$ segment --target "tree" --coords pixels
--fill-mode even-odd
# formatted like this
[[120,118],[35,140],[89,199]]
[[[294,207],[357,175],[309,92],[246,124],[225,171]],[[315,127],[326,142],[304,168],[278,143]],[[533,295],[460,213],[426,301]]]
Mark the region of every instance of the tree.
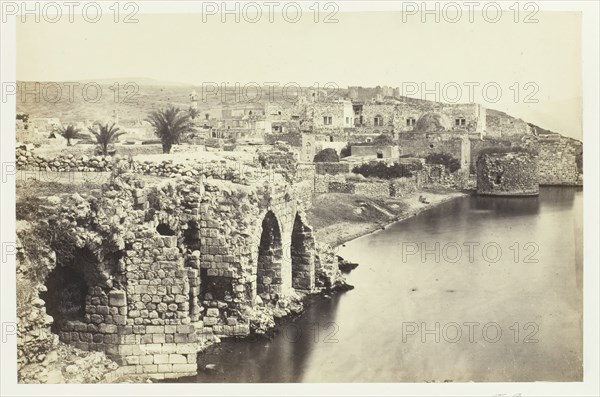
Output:
[[151,112],[146,120],[154,127],[156,135],[161,139],[162,145],[163,153],[169,153],[173,144],[178,144],[182,136],[186,133],[195,131],[189,115],[187,112],[181,110],[177,107],[170,105],[167,108]]
[[430,153],[426,158],[426,163],[431,164],[437,164],[444,165],[446,169],[451,173],[453,173],[462,167],[459,160],[448,153]]
[[191,107],[188,110],[189,117],[193,120],[198,116],[200,112],[197,108]]
[[335,149],[329,148],[322,150],[314,156],[313,162],[339,162],[339,157]]
[[373,139],[373,144],[376,146],[393,146],[394,144],[392,137],[386,134],[382,134]]
[[118,127],[115,127],[115,123],[102,125],[101,123],[97,122],[92,126],[87,129],[93,134],[100,149],[103,155],[106,156],[108,153],[108,146],[113,143],[120,136],[125,134],[125,132],[120,131]]
[[79,131],[80,133],[80,129],[75,128],[73,125],[68,125],[67,127],[61,126],[58,131],[60,135],[64,137],[67,141],[67,146],[72,146],[71,139],[76,139],[78,136]]
[[350,156],[351,154],[351,145],[348,143],[345,147],[340,150],[340,158],[344,158]]

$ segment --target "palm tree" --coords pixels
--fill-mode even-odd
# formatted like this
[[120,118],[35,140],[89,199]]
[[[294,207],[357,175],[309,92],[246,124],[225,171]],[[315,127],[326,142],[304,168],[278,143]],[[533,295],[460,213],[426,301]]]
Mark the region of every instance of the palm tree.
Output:
[[150,112],[146,120],[154,127],[156,135],[160,138],[162,143],[163,153],[169,153],[173,144],[178,144],[183,134],[195,131],[189,114],[170,104],[167,108]]
[[97,122],[92,126],[88,128],[91,133],[95,136],[97,144],[98,144],[104,156],[108,155],[108,148],[109,144],[113,143],[118,137],[125,134],[125,132],[120,131],[118,127],[114,127],[116,123],[102,125],[101,123]]
[[68,125],[67,127],[61,126],[58,131],[60,135],[64,137],[67,141],[67,146],[72,146],[71,139],[73,139],[77,138],[78,134],[81,130],[76,128],[72,125]]
[[197,108],[191,107],[188,110],[189,117],[193,120],[198,116],[200,112]]

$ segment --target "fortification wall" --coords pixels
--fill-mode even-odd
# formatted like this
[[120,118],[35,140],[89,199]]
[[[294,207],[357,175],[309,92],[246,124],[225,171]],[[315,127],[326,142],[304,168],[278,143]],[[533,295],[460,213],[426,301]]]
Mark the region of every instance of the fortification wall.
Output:
[[484,195],[513,195],[517,196],[528,195],[536,195],[539,193],[538,172],[538,158],[528,153],[502,153],[500,154],[484,154],[480,156],[477,162],[477,193]]
[[582,160],[583,146],[581,142],[569,138],[561,137],[558,139],[538,139],[539,155],[539,181],[540,185],[583,185],[583,179]]

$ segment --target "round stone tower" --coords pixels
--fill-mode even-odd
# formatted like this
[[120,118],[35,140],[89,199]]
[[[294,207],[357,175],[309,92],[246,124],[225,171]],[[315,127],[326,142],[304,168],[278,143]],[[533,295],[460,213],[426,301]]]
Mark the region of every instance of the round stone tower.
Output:
[[538,161],[536,156],[529,153],[521,152],[511,152],[509,153],[493,153],[483,154],[479,156],[476,166],[477,172],[477,194],[484,195],[522,196],[539,195]]

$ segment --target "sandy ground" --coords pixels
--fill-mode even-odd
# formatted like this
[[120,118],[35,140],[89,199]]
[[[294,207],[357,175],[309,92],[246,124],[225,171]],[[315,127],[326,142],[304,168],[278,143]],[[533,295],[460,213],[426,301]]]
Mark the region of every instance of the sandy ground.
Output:
[[[429,190],[413,193],[404,197],[374,201],[369,197],[357,195],[333,194],[324,194],[316,198],[312,209],[308,211],[309,223],[314,226],[318,240],[332,247],[336,247],[356,238],[384,228],[389,224],[409,218],[440,204],[454,198],[465,196],[467,193],[452,191],[436,191]],[[347,202],[351,197],[359,200],[347,204],[355,208],[352,212],[355,216],[346,217],[346,219],[332,219],[323,223],[316,218],[321,218],[321,212],[335,213],[340,207],[340,202]],[[371,206],[376,214],[365,214],[365,205]],[[425,204],[419,201],[419,196],[424,196],[429,203]]]

